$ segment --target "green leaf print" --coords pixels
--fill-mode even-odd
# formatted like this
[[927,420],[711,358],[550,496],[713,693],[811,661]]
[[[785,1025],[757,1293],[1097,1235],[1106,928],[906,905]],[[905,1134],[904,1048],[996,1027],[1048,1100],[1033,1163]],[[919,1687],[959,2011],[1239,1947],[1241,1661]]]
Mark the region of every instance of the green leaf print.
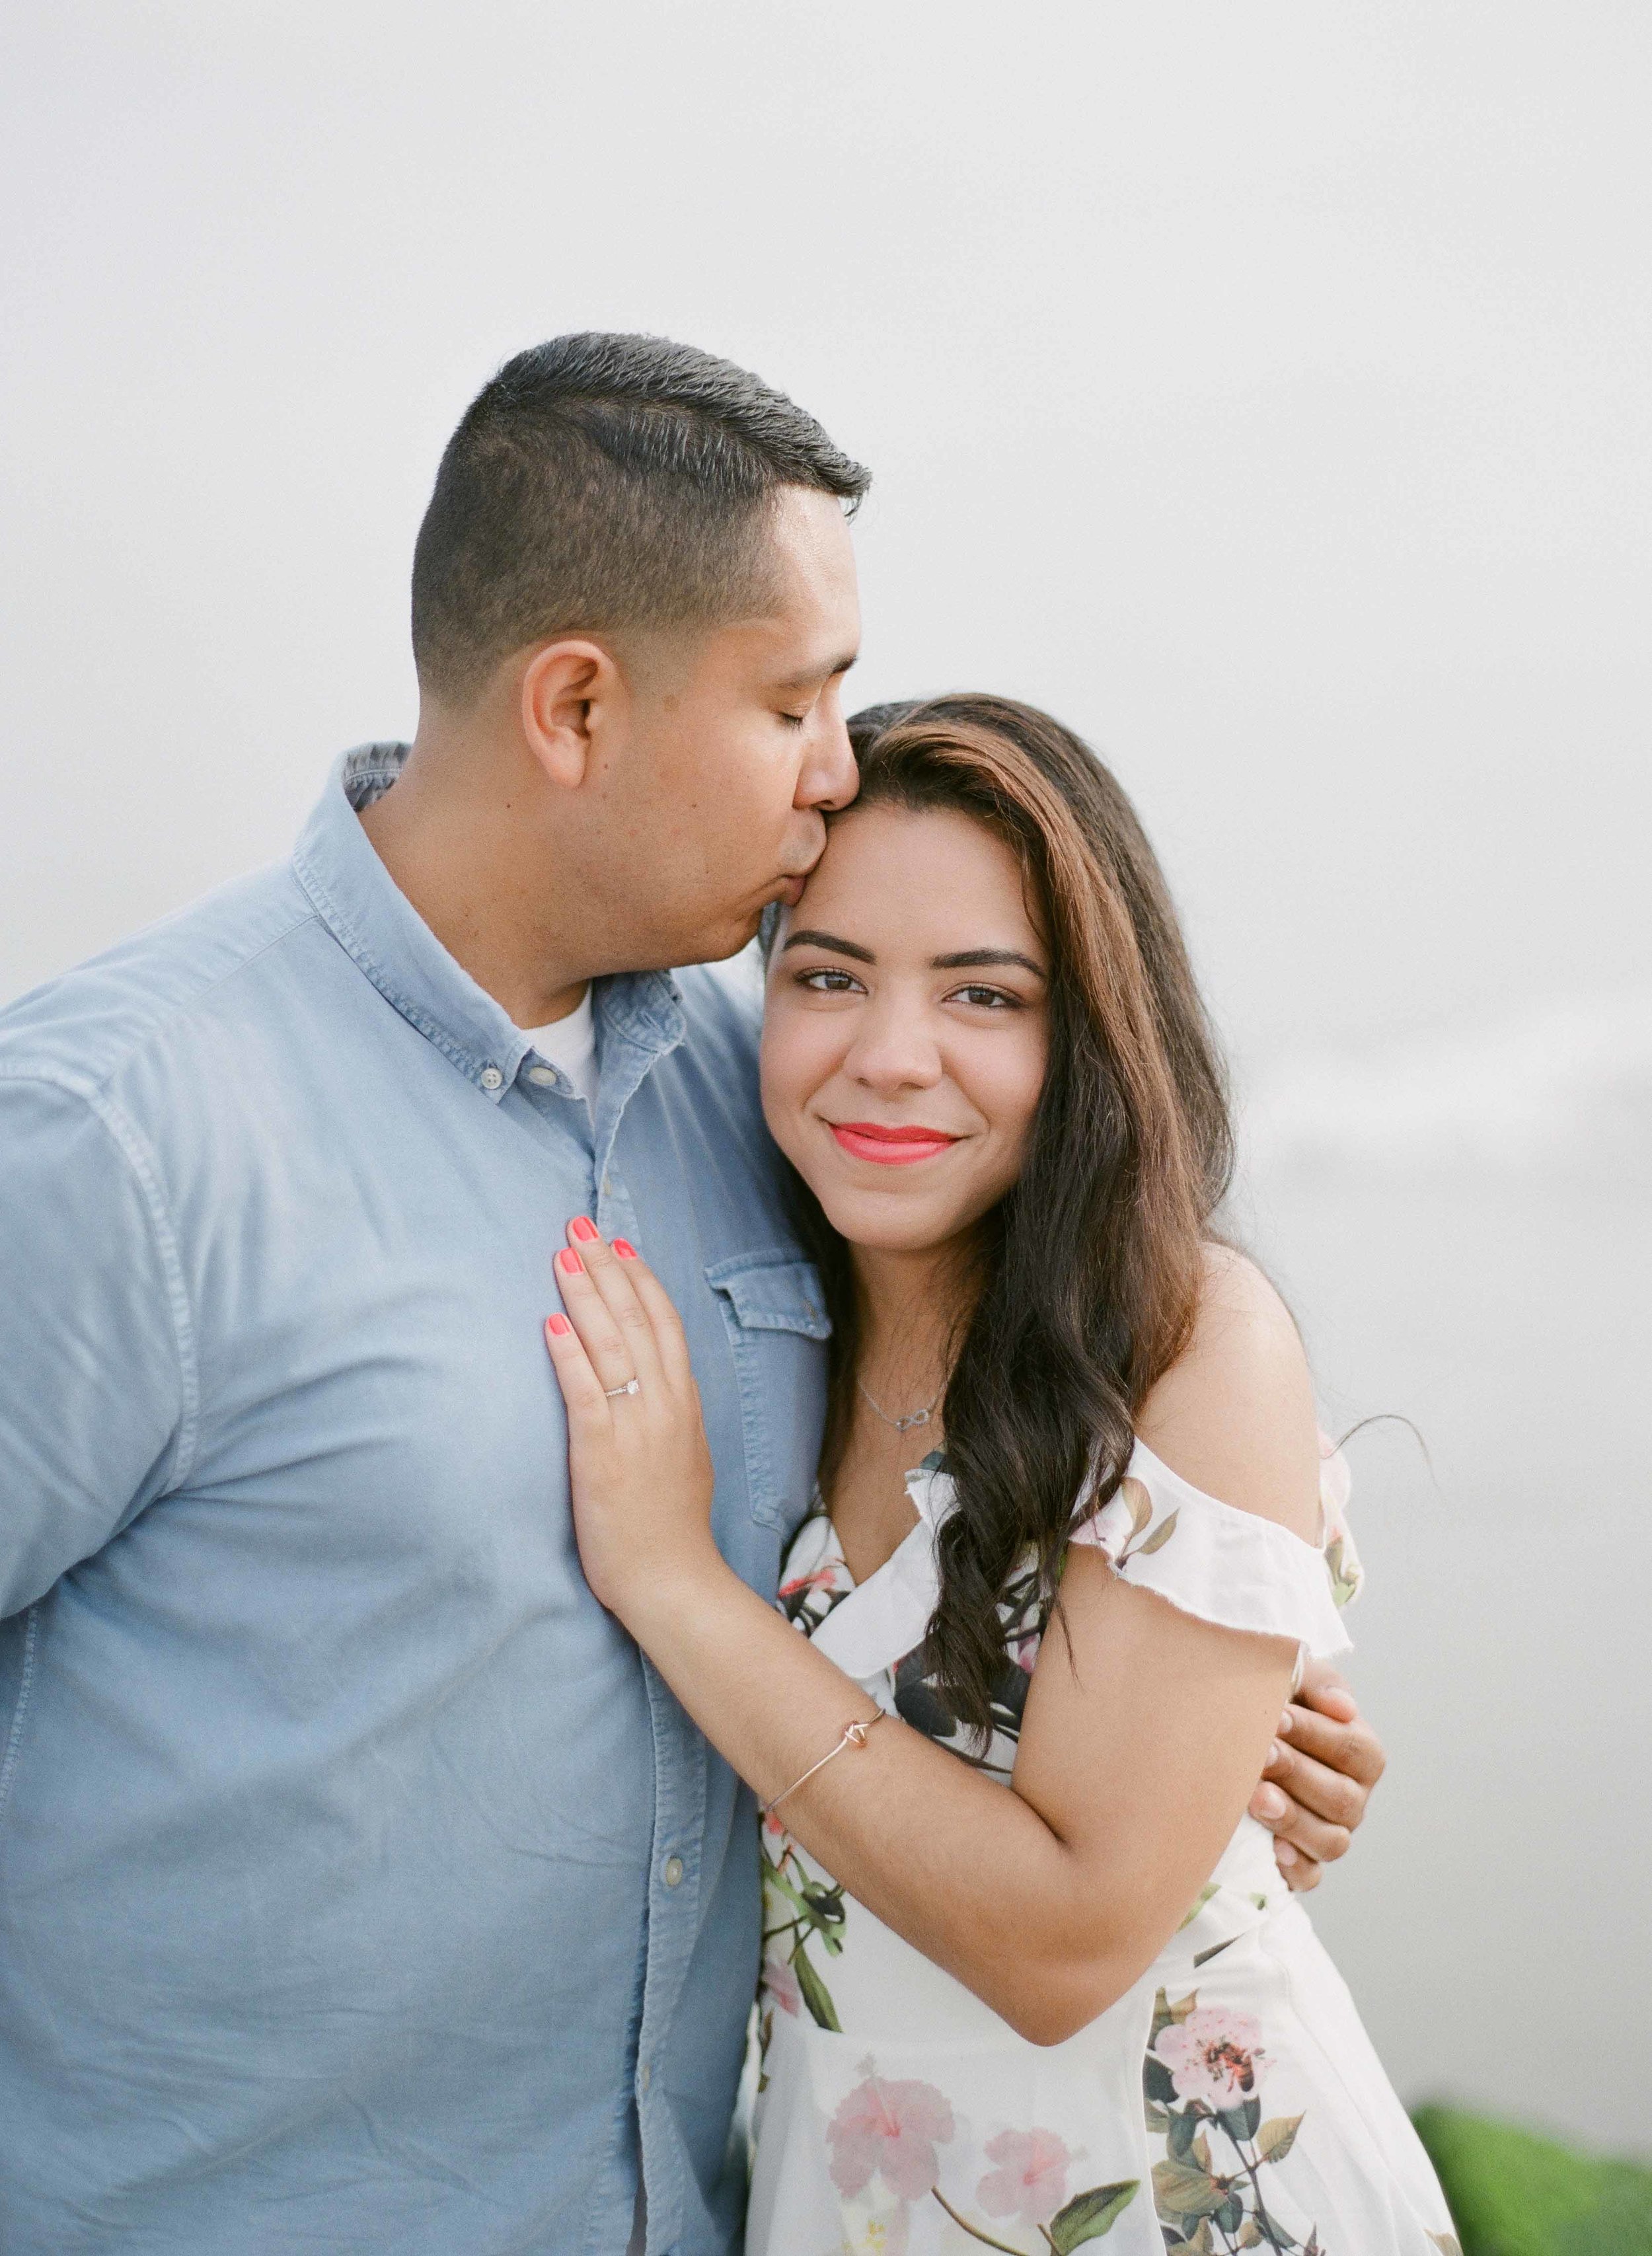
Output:
[[[1225,2108],[1218,2111],[1217,2119],[1223,2130],[1237,2143],[1255,2136],[1260,2119],[1260,2101],[1253,2097],[1234,2108]],[[1289,2126],[1294,2137],[1295,2125]]]
[[1154,2166],[1152,2175],[1157,2213],[1165,2221],[1180,2224],[1211,2215],[1223,2206],[1228,2198],[1227,2189],[1205,2171],[1188,2162],[1168,2160]]
[[1212,1881],[1205,1884],[1201,1889],[1194,1903],[1178,1924],[1177,1933],[1190,1925],[1209,1901],[1218,1893],[1219,1883]]
[[794,1953],[790,1963],[796,1977],[802,1999],[815,2023],[823,2028],[841,2034],[841,2027],[830,1995],[818,1972],[808,1959],[805,1949],[801,1943]]
[[[1156,1992],[1154,2020],[1150,2041],[1154,2042],[1166,2027],[1184,2022],[1197,2006],[1197,1992],[1190,1992],[1174,2004],[1168,2003],[1167,1992],[1162,1988]],[[1201,1901],[1216,1891],[1213,1883]]]
[[1346,1605],[1358,1593],[1360,1587],[1360,1577],[1357,1572],[1349,1572],[1345,1567],[1343,1539],[1339,1536],[1332,1539],[1324,1555],[1331,1580],[1334,1602],[1339,1608]]
[[1069,2256],[1071,2251],[1106,2235],[1138,2193],[1140,2181],[1133,2180],[1093,2188],[1077,2196],[1055,2214],[1045,2230],[1050,2246],[1061,2256]]
[[1259,2156],[1264,2163],[1282,2161],[1290,2151],[1303,2118],[1302,2113],[1293,2117],[1271,2119],[1255,2133]]
[[1141,1558],[1154,1554],[1167,1544],[1175,1533],[1180,1512],[1174,1510],[1146,1540],[1138,1546],[1135,1555]]
[[1238,2191],[1230,2189],[1226,2198],[1211,2214],[1211,2221],[1218,2230],[1230,2237],[1236,2233],[1244,2218],[1244,2207],[1242,2198]]
[[[805,1934],[811,1930],[819,1934],[829,1955],[842,1955],[842,1934],[846,1920],[843,1892],[837,1885],[829,1887],[805,1877],[795,1885],[777,1863],[766,1861],[764,1883],[792,1905],[799,1915],[797,1923]],[[787,1851],[787,1860],[796,1862],[794,1852]],[[770,1928],[766,1932],[770,1936],[782,1930]]]

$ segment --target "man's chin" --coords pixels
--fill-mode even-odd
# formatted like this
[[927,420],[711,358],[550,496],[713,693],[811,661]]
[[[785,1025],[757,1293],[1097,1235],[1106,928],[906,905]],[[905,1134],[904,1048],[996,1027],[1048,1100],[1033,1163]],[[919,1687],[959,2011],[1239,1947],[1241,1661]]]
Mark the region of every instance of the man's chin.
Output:
[[759,934],[765,909],[761,904],[739,920],[697,934],[692,952],[685,952],[675,960],[684,967],[693,962],[722,962],[741,954]]

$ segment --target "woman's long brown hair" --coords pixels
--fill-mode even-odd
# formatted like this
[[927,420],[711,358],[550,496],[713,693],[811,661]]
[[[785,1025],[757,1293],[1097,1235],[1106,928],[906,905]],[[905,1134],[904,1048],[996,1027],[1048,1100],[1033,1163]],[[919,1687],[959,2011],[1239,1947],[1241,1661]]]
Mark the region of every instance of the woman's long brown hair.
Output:
[[[959,1503],[940,1533],[941,1593],[928,1632],[928,1661],[938,1690],[965,1728],[985,1737],[1005,1660],[999,1601],[1032,1553],[1045,1606],[1053,1604],[1077,1505],[1103,1503],[1125,1475],[1140,1402],[1186,1344],[1197,1304],[1204,1241],[1232,1173],[1232,1141],[1224,1072],[1161,871],[1131,805],[1113,777],[1076,736],[1038,709],[989,694],[960,694],[864,711],[849,724],[862,779],[857,805],[955,810],[983,823],[1015,851],[1050,958],[1048,1064],[1020,1179],[981,1226],[974,1287],[943,1400],[945,1452]],[[833,1316],[826,1469],[848,1433],[858,1352],[856,1294],[849,1251],[800,1181],[800,1207]]]

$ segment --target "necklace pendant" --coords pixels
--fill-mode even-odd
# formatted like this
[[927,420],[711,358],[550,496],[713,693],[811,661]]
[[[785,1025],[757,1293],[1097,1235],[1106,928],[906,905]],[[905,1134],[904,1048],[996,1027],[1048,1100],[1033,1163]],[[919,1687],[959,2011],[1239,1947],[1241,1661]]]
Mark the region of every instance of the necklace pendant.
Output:
[[905,1416],[896,1419],[893,1422],[897,1430],[903,1433],[923,1426],[929,1422],[932,1413],[928,1406]]

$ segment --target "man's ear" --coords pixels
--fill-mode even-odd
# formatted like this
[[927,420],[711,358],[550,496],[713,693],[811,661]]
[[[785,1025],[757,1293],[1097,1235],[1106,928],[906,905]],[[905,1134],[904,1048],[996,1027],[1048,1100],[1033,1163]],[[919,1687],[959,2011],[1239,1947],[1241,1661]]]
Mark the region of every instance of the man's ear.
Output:
[[622,676],[613,657],[595,641],[570,638],[548,643],[533,652],[522,671],[519,714],[526,745],[552,781],[565,789],[577,789],[585,780],[591,757],[594,729],[603,716],[611,716],[623,699]]

